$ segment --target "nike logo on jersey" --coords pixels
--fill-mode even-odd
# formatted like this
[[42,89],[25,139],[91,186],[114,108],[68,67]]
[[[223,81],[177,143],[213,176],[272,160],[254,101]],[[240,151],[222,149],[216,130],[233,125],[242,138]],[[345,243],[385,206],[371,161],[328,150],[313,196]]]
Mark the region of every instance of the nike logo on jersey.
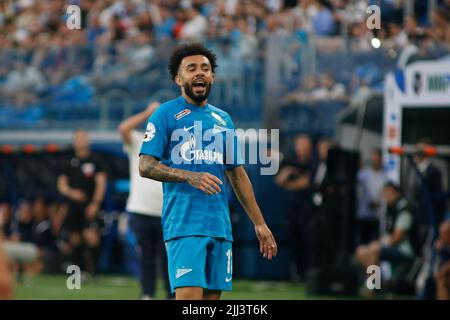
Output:
[[185,127],[182,129],[187,132],[196,126],[197,125],[193,125],[193,126],[187,128]]
[[192,269],[182,268],[181,269],[177,269],[176,273],[176,277],[177,279],[188,273],[192,271]]

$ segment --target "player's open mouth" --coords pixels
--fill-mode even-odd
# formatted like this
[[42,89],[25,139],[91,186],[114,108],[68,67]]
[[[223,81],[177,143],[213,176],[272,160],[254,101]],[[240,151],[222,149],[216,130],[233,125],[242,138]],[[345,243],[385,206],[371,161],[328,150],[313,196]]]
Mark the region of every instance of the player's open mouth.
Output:
[[202,80],[196,80],[198,81],[194,81],[192,85],[193,88],[195,92],[204,91],[206,88],[206,82]]
[[202,80],[195,80],[195,82],[194,80],[192,84],[193,86],[194,87],[202,87],[202,88],[206,87],[206,81]]

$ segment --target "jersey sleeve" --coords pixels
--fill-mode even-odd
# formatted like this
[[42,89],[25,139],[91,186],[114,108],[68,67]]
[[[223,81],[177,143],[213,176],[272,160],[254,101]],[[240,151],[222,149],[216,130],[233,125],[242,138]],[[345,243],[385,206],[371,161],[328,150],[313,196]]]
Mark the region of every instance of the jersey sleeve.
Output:
[[155,157],[160,160],[165,158],[166,156],[170,133],[169,128],[167,115],[162,105],[151,115],[147,122],[146,126],[146,130],[143,139],[142,144],[139,155],[150,155]]
[[225,164],[225,170],[230,170],[234,168],[244,164],[244,160],[243,160],[238,138],[234,124],[230,117],[228,117],[228,128],[231,130],[228,130],[226,137]]

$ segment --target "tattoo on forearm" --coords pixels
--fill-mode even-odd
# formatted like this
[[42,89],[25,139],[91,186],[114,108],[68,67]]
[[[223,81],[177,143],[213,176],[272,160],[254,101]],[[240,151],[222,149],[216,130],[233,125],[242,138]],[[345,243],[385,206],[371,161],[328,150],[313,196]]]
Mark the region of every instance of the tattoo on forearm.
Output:
[[160,163],[159,161],[152,157],[143,157],[140,161],[140,171],[142,176],[155,180],[163,182],[186,182],[188,177],[188,173],[184,170],[171,168],[165,165]]

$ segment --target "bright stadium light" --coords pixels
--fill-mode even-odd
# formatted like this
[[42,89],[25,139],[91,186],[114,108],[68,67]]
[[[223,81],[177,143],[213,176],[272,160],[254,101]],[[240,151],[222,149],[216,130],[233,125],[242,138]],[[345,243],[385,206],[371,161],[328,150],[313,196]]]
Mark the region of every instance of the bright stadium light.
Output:
[[377,38],[375,37],[371,39],[371,44],[373,48],[378,49],[381,45],[381,41]]

